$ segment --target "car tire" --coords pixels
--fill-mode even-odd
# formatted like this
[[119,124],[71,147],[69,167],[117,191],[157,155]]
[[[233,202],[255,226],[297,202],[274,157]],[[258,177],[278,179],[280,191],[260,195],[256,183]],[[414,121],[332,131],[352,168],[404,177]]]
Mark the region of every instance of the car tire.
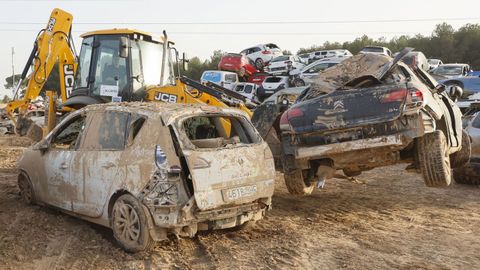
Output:
[[344,175],[348,177],[353,177],[358,176],[363,172],[361,171],[351,170],[346,168],[344,169],[343,170]]
[[111,214],[111,227],[113,231],[113,234],[118,243],[128,252],[136,252],[148,250],[153,246],[154,242],[149,232],[147,216],[148,215],[141,204],[136,198],[129,194],[124,194],[115,201]]
[[35,204],[35,195],[32,183],[31,183],[30,179],[26,173],[22,172],[21,172],[18,177],[18,185],[20,193],[19,194],[22,200],[23,201],[27,204]]
[[307,184],[305,180],[306,180],[305,174],[308,173],[308,170],[295,169],[294,171],[284,173],[284,177],[285,183],[290,194],[297,195],[310,195],[313,191],[315,185],[316,184],[312,183]]
[[468,134],[465,130],[462,130],[462,149],[450,155],[450,158],[451,168],[457,168],[461,167],[465,165],[469,162],[471,154],[471,143],[470,138]]
[[306,85],[304,80],[299,78],[295,78],[297,79],[294,79],[293,84],[295,87],[302,87]]
[[472,185],[480,185],[480,171],[478,167],[475,171],[471,164],[468,164],[464,166],[453,170],[453,175],[455,182],[459,184]]
[[263,70],[264,66],[265,66],[265,62],[262,60],[264,59],[258,58],[255,61],[255,67],[259,70]]
[[437,131],[430,133],[428,133],[421,137],[416,139],[416,160],[422,174],[426,186],[431,187],[446,187],[450,185],[452,176],[452,171],[450,165],[450,158],[448,152],[449,147],[445,136],[442,131]]

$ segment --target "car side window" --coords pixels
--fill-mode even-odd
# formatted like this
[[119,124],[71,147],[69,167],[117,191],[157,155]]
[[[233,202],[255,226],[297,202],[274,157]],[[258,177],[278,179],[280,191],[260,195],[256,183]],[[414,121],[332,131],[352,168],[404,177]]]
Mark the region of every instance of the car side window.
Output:
[[54,136],[51,141],[51,147],[57,149],[69,149],[71,150],[76,149],[79,144],[81,136],[85,127],[85,121],[86,117],[83,115],[79,115],[71,120],[60,128],[58,132]]
[[103,112],[96,112],[86,133],[85,139],[82,147],[86,150],[124,150],[127,137],[127,128],[129,121],[130,115],[128,112],[110,111]]
[[256,47],[252,49],[252,53],[258,52],[262,50],[260,49],[262,48]]

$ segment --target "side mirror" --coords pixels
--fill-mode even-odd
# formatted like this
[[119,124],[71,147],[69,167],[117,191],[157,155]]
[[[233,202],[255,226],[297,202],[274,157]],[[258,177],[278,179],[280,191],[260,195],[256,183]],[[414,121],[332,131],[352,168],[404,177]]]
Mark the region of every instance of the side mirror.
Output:
[[127,37],[120,37],[120,41],[119,56],[122,58],[128,58],[129,41]]
[[188,61],[187,54],[185,53],[183,53],[182,58],[183,58],[182,60],[183,66],[183,70],[186,71],[188,70],[188,65],[189,59]]
[[461,87],[454,85],[449,87],[449,94],[452,99],[452,100],[456,102],[463,94],[463,89]]
[[33,148],[35,150],[39,150],[42,154],[46,152],[49,148],[49,144],[48,140],[44,139],[45,140],[42,140],[36,144]]

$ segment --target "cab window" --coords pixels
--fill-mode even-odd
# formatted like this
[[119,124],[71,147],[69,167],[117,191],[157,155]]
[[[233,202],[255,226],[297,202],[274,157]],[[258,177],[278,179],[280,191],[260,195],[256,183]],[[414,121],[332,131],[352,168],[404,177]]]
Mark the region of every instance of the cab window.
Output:
[[477,113],[477,114],[475,118],[472,123],[472,127],[477,128],[479,128],[480,130],[480,113]]

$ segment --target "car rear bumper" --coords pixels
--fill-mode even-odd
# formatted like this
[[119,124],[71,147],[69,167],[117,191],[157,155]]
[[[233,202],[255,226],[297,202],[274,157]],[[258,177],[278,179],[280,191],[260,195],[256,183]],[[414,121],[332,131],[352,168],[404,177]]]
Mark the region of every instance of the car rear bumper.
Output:
[[402,136],[398,135],[392,135],[390,136],[382,137],[366,139],[338,143],[334,144],[318,146],[304,147],[299,147],[295,149],[295,157],[299,159],[306,158],[314,156],[328,156],[340,154],[346,152],[362,150],[374,148],[385,147],[389,147],[396,148],[400,147],[405,146],[405,140],[402,140]]

